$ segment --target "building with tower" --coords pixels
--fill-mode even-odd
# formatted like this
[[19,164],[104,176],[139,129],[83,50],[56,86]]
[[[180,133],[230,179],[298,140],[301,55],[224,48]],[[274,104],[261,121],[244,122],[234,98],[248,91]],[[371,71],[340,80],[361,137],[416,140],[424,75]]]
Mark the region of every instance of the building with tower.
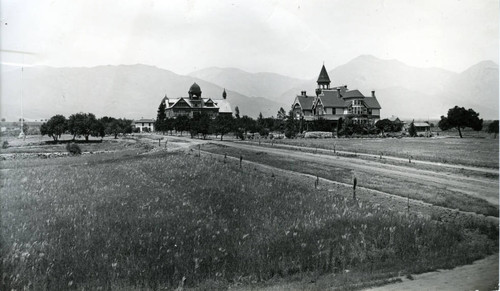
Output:
[[330,87],[331,80],[324,65],[323,65],[317,80],[317,87],[315,96],[311,96],[307,95],[306,91],[302,91],[300,95],[297,95],[292,105],[292,109],[295,117],[307,121],[312,121],[320,118],[326,120],[330,121],[334,124],[350,119],[353,123],[374,123],[380,119],[380,113],[381,107],[375,95],[375,91],[371,91],[371,96],[365,96],[358,90],[348,90],[347,85],[335,87]]
[[182,115],[192,117],[196,113],[205,113],[214,118],[219,115],[232,115],[232,109],[230,104],[227,99],[227,94],[225,90],[222,93],[222,99],[203,98],[201,88],[197,83],[194,83],[189,89],[187,97],[169,98],[165,95],[162,101],[165,103],[165,110],[167,118],[175,118]]

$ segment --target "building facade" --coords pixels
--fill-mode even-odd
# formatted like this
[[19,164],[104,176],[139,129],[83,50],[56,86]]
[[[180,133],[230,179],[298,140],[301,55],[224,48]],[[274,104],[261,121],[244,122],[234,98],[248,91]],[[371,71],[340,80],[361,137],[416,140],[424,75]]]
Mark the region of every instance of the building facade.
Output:
[[187,97],[169,98],[166,95],[162,100],[165,104],[165,110],[167,118],[175,118],[179,116],[184,116],[193,117],[193,114],[198,113],[205,113],[214,118],[219,115],[232,115],[232,109],[230,104],[227,100],[227,94],[225,90],[222,93],[222,99],[202,98],[202,92],[200,86],[195,83],[189,89]]
[[324,65],[323,65],[317,81],[317,88],[314,96],[307,95],[306,91],[302,91],[300,95],[297,95],[292,105],[292,109],[295,117],[307,121],[311,121],[321,118],[336,123],[343,120],[349,119],[355,123],[374,123],[380,119],[380,113],[381,107],[375,95],[375,91],[371,91],[371,96],[365,96],[358,90],[349,90],[346,86],[330,87],[331,81]]
[[154,124],[155,120],[153,119],[146,119],[142,118],[138,120],[135,120],[133,123],[133,127],[135,128],[139,128],[139,132],[150,132],[154,131]]

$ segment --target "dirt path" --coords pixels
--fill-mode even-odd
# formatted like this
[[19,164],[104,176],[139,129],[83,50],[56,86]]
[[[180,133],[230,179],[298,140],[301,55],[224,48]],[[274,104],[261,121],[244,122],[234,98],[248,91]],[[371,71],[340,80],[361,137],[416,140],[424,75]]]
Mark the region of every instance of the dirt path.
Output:
[[499,258],[497,253],[484,259],[477,261],[470,265],[461,266],[451,270],[443,270],[435,272],[431,272],[413,276],[413,280],[402,278],[403,282],[386,285],[381,287],[365,289],[375,291],[393,291],[406,290],[410,291],[431,290],[451,290],[455,291],[464,290],[475,290],[486,291],[499,289]]
[[[404,197],[369,188],[358,186],[357,197],[364,201],[368,201],[375,204],[379,204],[398,212],[405,212],[409,203],[412,210],[421,214],[429,217],[434,213],[439,212],[442,219],[451,219],[456,220],[460,216],[465,219],[474,218],[485,219],[491,223],[498,225],[499,221],[499,217],[486,216],[472,212],[463,211],[435,205],[419,200]],[[308,183],[313,184],[317,177],[313,175],[279,168],[252,161],[244,160],[243,164],[250,165],[255,168],[258,167],[261,171],[286,177],[296,179],[304,179],[304,183]],[[352,185],[319,177],[320,188],[325,187],[330,190],[340,187],[346,187],[351,189]],[[217,156],[222,160],[224,156],[223,154],[215,154],[211,152],[207,152],[202,150],[200,154],[204,155]],[[227,155],[227,159],[237,161],[240,159]]]
[[[421,160],[416,159],[412,159],[412,163],[428,165],[441,167],[446,168],[461,169],[468,170],[485,173],[494,174],[499,174],[499,169],[472,166],[456,164],[443,163]],[[332,154],[336,153],[348,155],[356,155],[362,157],[379,158],[379,155],[373,154],[354,152],[338,150],[334,152],[333,150],[317,148],[298,146],[283,144],[274,144],[273,147],[297,150],[308,150],[310,151],[315,150],[321,153]],[[383,159],[396,161],[401,162],[407,162],[409,158],[404,158],[393,156],[388,155],[384,155]],[[243,143],[257,145],[259,144],[256,142],[251,142],[247,141],[243,142],[237,140],[236,143]],[[261,143],[260,147],[270,148],[269,143]]]
[[388,176],[415,180],[424,183],[435,183],[443,186],[450,190],[463,193],[472,196],[483,199],[494,205],[499,206],[499,201],[498,180],[486,178],[473,178],[458,174],[424,170],[388,164],[384,164],[379,162],[366,160],[321,154],[316,154],[279,148],[261,147],[254,145],[239,143],[212,141],[212,143],[253,151],[264,151],[268,154],[290,157],[301,160],[305,162],[316,163],[345,168]]

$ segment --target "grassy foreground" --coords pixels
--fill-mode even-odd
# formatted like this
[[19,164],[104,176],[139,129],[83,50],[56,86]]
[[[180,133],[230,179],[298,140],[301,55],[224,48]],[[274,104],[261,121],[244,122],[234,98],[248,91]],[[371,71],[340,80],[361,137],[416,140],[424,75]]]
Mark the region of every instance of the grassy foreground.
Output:
[[[197,286],[202,289],[225,288],[231,284],[255,282],[309,272],[346,274],[349,269],[351,281],[393,276],[396,272],[413,273],[465,264],[495,251],[498,247],[498,230],[474,225],[445,224],[414,216],[401,215],[364,203],[351,201],[334,192],[315,190],[310,186],[285,179],[262,174],[252,169],[239,169],[239,165],[191,155],[158,153],[153,155],[139,155],[88,162],[85,157],[57,159],[57,163],[37,160],[34,168],[16,168],[16,161],[3,162],[1,180],[1,250],[3,271],[2,290],[27,288],[37,290],[149,288],[155,290],[163,287],[174,288],[186,276],[186,286]],[[349,280],[339,279],[338,286],[348,286]]]

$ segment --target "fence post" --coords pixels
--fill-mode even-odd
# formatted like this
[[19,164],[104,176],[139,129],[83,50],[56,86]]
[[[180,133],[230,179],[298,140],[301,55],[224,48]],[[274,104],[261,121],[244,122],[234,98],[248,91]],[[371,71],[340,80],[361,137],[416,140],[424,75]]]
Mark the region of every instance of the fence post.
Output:
[[356,192],[357,180],[356,176],[354,176],[353,181],[353,200],[356,200]]
[[410,209],[409,194],[408,192],[407,197],[407,209],[409,215]]
[[240,170],[242,167],[242,162],[243,158],[241,154],[240,156]]
[[224,155],[224,164],[226,164],[227,154],[226,152]]

